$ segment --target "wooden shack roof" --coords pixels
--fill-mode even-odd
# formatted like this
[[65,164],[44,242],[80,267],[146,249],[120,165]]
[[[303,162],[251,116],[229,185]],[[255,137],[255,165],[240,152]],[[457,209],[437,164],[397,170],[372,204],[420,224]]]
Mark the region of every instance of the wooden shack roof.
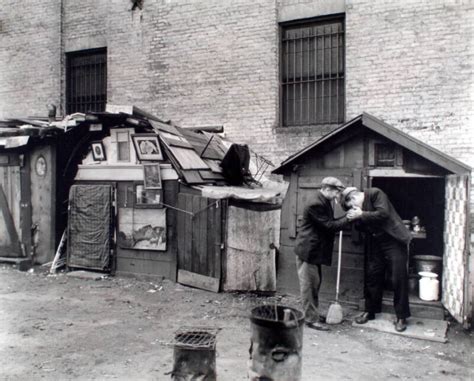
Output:
[[351,131],[358,133],[360,127],[368,129],[377,133],[389,140],[422,157],[434,163],[452,173],[459,174],[466,174],[472,170],[469,166],[423,142],[413,137],[369,114],[363,113],[339,127],[303,149],[284,160],[279,167],[275,169],[272,173],[277,174],[284,174],[291,170],[291,166],[304,155],[312,151],[317,151],[327,147],[336,143],[340,143],[345,134],[347,138],[352,137]]
[[220,146],[214,136],[208,136],[182,128],[153,120],[149,120],[150,124],[159,137],[162,143],[167,156],[182,179],[189,185],[206,184],[224,183],[225,181],[220,168],[220,163],[225,153],[224,148]]

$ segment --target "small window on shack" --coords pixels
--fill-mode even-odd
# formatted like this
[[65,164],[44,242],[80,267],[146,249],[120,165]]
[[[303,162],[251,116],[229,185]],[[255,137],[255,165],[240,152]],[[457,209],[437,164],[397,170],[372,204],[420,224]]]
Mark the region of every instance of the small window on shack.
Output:
[[375,165],[381,167],[394,167],[396,163],[396,153],[394,144],[379,143],[375,143],[374,146],[375,161]]
[[281,25],[281,117],[283,126],[303,126],[329,124],[338,124],[344,121],[345,95],[344,87],[345,65],[345,45],[344,16],[315,19],[311,21],[286,23]]
[[126,132],[118,132],[117,135],[117,160],[120,161],[126,161],[126,162],[130,161],[130,139],[128,131],[124,131]]

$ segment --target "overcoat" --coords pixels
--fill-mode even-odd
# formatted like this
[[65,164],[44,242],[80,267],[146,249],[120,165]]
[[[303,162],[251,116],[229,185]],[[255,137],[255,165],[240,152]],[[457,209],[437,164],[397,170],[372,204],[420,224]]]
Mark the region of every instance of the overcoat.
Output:
[[405,244],[408,244],[412,238],[411,234],[396,211],[385,193],[377,187],[364,189],[364,200],[362,208],[363,212],[361,216],[356,223],[356,227],[361,230],[368,232],[376,236],[384,232],[392,237],[396,240]]
[[303,215],[302,225],[298,231],[296,239],[295,253],[301,260],[314,265],[325,265],[330,266],[332,261],[332,254],[334,243],[335,233],[340,230],[348,222],[345,216],[334,220],[334,212],[330,201],[318,190],[314,202],[305,208]]

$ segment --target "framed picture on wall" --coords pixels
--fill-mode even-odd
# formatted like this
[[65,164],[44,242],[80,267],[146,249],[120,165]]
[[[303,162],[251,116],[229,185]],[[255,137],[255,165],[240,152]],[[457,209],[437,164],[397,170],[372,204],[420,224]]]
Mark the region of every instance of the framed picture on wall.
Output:
[[135,198],[133,208],[163,208],[163,193],[162,189],[145,189],[144,184],[142,183],[134,183],[134,192]]
[[104,161],[106,160],[106,156],[104,147],[102,142],[101,141],[97,141],[95,142],[91,142],[92,154],[94,162],[95,161]]
[[149,189],[160,189],[162,188],[161,177],[160,167],[159,163],[154,163],[152,164],[143,164],[144,174],[144,188],[148,190]]
[[158,137],[156,134],[151,133],[147,134],[132,134],[131,136],[136,152],[138,159],[142,161],[143,160],[163,160],[163,156],[160,147]]
[[119,208],[119,217],[117,242],[120,248],[130,249],[166,251],[167,243],[166,208],[160,209],[149,209]]

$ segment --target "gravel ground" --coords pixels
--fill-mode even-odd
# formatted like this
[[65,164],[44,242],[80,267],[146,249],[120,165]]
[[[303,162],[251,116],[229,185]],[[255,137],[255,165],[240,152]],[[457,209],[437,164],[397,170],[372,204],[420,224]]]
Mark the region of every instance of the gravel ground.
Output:
[[[267,297],[238,293],[213,293],[186,287],[166,280],[154,281],[132,278],[104,278],[99,280],[77,279],[64,274],[48,275],[41,267],[29,272],[19,272],[13,266],[1,265],[0,270],[0,380],[169,380],[173,362],[173,347],[170,343],[176,330],[183,326],[206,326],[220,329],[217,338],[217,380],[246,380],[250,339],[249,311],[254,306],[264,303],[279,303],[297,307],[297,301],[293,296],[281,295]],[[326,332],[304,329],[303,358],[303,380],[474,380],[474,357],[473,334],[462,330],[456,323],[451,324],[448,334],[449,341],[445,344],[407,338],[371,330],[352,327],[351,321],[347,320]],[[350,319],[356,312],[348,310],[347,314]]]

